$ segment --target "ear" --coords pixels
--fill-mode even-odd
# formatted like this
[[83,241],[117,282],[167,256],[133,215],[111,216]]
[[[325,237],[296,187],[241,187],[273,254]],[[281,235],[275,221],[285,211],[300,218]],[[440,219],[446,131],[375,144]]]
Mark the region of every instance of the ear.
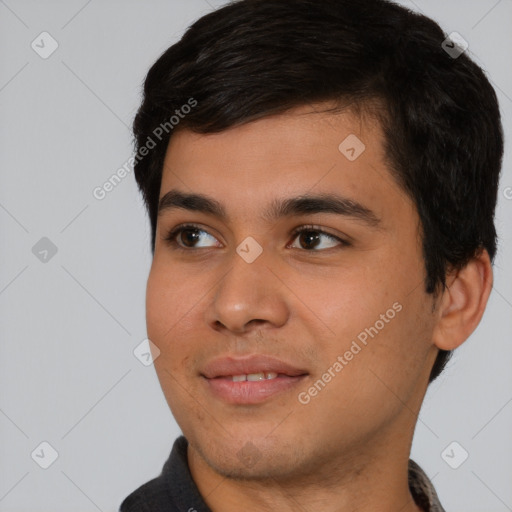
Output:
[[460,346],[477,327],[483,315],[493,284],[493,275],[491,263],[488,253],[485,249],[481,249],[477,255],[462,269],[448,275],[446,280],[447,286],[439,300],[438,311],[438,320],[433,333],[433,343],[440,349],[450,351]]

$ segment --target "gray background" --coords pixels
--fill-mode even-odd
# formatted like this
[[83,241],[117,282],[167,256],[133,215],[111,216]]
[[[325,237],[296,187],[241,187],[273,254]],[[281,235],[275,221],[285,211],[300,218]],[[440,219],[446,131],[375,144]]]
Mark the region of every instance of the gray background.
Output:
[[[165,401],[152,366],[144,366],[132,352],[146,337],[144,312],[145,284],[151,261],[149,225],[131,173],[101,201],[93,198],[92,189],[103,184],[132,154],[130,126],[140,99],[140,86],[150,65],[196,18],[227,2],[210,0],[124,1],[54,1],[0,0],[0,169],[0,222],[2,233],[0,264],[1,347],[0,352],[0,511],[116,511],[123,498],[137,487],[159,474],[179,431]],[[512,510],[512,322],[512,277],[509,263],[512,255],[512,180],[510,144],[506,152],[496,220],[501,243],[495,265],[495,284],[484,319],[469,340],[457,351],[446,372],[430,387],[417,426],[411,455],[432,478],[446,511],[497,512]],[[504,118],[506,140],[510,140],[512,121],[512,76],[510,67],[512,0],[403,0],[403,4],[439,20],[446,32],[458,31],[469,43],[469,54],[484,67],[497,90]],[[49,32],[60,46],[45,60],[30,47],[43,30]],[[458,469],[451,469],[441,454],[454,440],[470,455]],[[33,247],[43,237],[50,239],[58,251],[42,262]],[[45,470],[39,465],[51,462],[50,449],[39,444],[46,440],[58,453],[58,458]],[[450,460],[461,461],[461,448],[455,447]]]

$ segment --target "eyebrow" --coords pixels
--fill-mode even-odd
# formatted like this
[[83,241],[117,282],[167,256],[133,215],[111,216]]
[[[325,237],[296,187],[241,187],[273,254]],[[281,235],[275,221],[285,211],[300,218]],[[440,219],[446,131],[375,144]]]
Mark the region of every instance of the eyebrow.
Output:
[[[268,208],[263,215],[263,219],[268,222],[274,222],[281,218],[322,213],[330,213],[354,218],[363,222],[371,227],[379,227],[381,221],[373,211],[354,200],[333,193],[324,193],[311,196],[307,194],[295,197],[282,199],[275,199],[271,201]],[[160,199],[158,209],[158,216],[165,212],[178,209],[203,213],[217,217],[224,221],[228,220],[227,212],[221,203],[206,195],[195,193],[186,193],[175,189],[169,191]]]

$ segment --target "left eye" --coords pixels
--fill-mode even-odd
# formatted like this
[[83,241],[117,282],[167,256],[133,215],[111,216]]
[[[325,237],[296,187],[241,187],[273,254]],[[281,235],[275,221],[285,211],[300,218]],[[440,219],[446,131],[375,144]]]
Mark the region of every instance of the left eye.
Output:
[[[217,240],[206,231],[194,225],[184,225],[171,231],[165,238],[168,243],[179,250],[186,250],[207,247],[214,247],[215,245],[204,245],[200,246],[194,244],[201,239],[201,233],[213,241]],[[322,238],[330,240],[332,244],[327,247],[323,247],[323,249],[328,249],[337,245],[346,246],[350,245],[348,242],[338,237],[325,232],[318,228],[313,226],[308,226],[295,230],[292,234],[293,240],[298,239],[302,247],[297,247],[310,251],[317,248]]]
[[294,240],[298,238],[301,244],[304,243],[304,245],[308,246],[307,249],[311,249],[313,244],[315,249],[317,248],[322,237],[330,240],[333,244],[328,247],[324,247],[324,249],[333,247],[337,245],[348,245],[348,243],[333,235],[327,233],[319,229],[318,229],[312,227],[308,228],[302,228],[298,230],[293,233]]

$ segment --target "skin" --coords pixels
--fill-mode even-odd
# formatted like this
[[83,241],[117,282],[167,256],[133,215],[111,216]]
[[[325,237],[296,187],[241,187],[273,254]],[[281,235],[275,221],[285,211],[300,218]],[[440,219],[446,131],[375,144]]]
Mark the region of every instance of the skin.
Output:
[[[416,421],[439,347],[452,351],[464,341],[480,322],[492,284],[492,271],[487,251],[483,251],[462,270],[448,274],[448,287],[436,302],[424,289],[425,267],[421,250],[420,220],[413,202],[392,178],[384,154],[382,128],[373,118],[346,111],[337,114],[320,112],[326,105],[319,104],[302,107],[213,134],[202,135],[183,130],[176,132],[169,143],[162,176],[161,197],[171,189],[206,194],[222,203],[230,218],[225,222],[213,216],[181,209],[165,211],[158,218],[155,251],[147,286],[147,335],[161,351],[154,364],[167,402],[189,444],[188,459],[191,473],[204,499],[213,512],[282,510],[365,511],[418,511],[407,485],[407,465]],[[221,355],[243,356],[258,353],[273,355],[306,370],[309,374],[300,386],[256,405],[229,405],[210,393],[200,374],[206,363]],[[361,203],[381,218],[378,230],[352,217],[324,213],[265,221],[262,215],[271,199],[334,191]],[[306,406],[298,401],[298,393],[308,390],[350,347],[358,334],[374,324],[397,302],[403,307]],[[201,226],[195,249],[187,249],[187,236],[177,237],[185,251],[178,251],[164,239],[171,229],[188,221]],[[347,247],[321,233],[316,245],[291,234],[295,228],[310,224],[352,243]],[[355,134],[367,147],[355,161],[349,161],[337,148],[349,134]],[[241,258],[235,248],[251,235],[264,250],[252,264]],[[258,455],[254,465],[237,455],[245,447]]]

